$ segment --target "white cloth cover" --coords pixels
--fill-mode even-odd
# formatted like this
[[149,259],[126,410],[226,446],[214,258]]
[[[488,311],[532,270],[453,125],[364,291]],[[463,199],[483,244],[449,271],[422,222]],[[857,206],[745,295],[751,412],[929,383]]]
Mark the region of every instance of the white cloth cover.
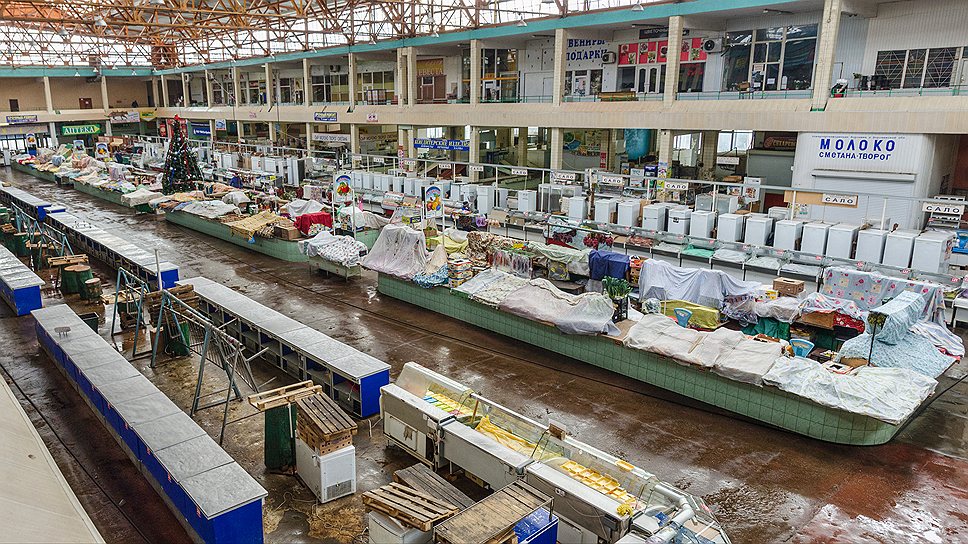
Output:
[[219,200],[209,200],[207,201],[196,201],[188,202],[176,208],[178,210],[187,213],[211,219],[232,213],[239,213],[238,207],[234,205],[225,203]]
[[510,275],[492,268],[489,268],[476,275],[471,279],[459,286],[455,288],[456,291],[461,292],[471,297],[491,284],[504,278]]
[[132,192],[123,195],[121,199],[124,204],[132,207],[149,203],[150,201],[163,195],[159,193],[151,191],[143,187],[140,187]]
[[702,367],[713,367],[722,358],[742,342],[747,341],[747,337],[741,332],[722,327],[703,335],[701,340],[682,360]]
[[533,320],[553,323],[560,330],[567,334],[617,334],[618,328],[610,321],[615,309],[605,295],[590,293],[574,295],[563,292],[546,279],[535,279],[519,289],[509,294],[499,306],[500,310]]
[[349,236],[342,236],[334,235],[325,230],[310,239],[298,242],[300,251],[307,256],[320,258],[347,267],[354,267],[360,263],[360,253],[366,251],[366,245]]
[[907,419],[928,396],[932,394],[937,384],[934,379],[907,369],[897,368],[861,367],[849,375],[831,373],[813,360],[783,357],[777,360],[771,369],[763,378],[764,383],[774,385],[782,390],[810,399],[822,405],[867,416],[897,425]]
[[683,300],[719,309],[722,305],[725,296],[754,293],[762,284],[752,281],[748,282],[734,279],[731,275],[723,271],[676,267],[665,262],[654,259],[650,259],[644,262],[639,281],[640,299],[657,298],[661,300]]
[[402,225],[388,225],[381,232],[369,253],[362,261],[363,266],[372,270],[410,280],[413,276],[424,272],[429,258],[423,233]]
[[323,210],[324,208],[320,202],[313,200],[293,199],[286,207],[290,217],[295,218],[308,213],[315,213]]
[[750,339],[745,339],[717,360],[712,369],[716,373],[722,376],[733,380],[761,386],[763,376],[770,370],[776,360],[782,353],[782,345],[777,342],[766,342]]
[[251,202],[251,200],[245,192],[241,191],[233,191],[224,195],[221,200],[225,203],[234,205],[238,206]]
[[773,318],[786,323],[792,323],[800,313],[800,300],[794,297],[789,297],[781,296],[774,300],[768,300],[761,302],[755,303],[754,312],[760,317],[766,317]]

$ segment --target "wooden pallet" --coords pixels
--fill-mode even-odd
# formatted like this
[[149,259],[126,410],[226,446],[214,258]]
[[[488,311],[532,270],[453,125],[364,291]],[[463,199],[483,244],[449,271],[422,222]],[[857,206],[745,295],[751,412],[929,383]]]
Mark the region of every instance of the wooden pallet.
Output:
[[521,519],[542,507],[550,507],[552,499],[522,481],[515,481],[439,525],[435,530],[435,542],[439,544],[503,544],[517,540],[513,528]]
[[458,508],[421,492],[398,483],[394,482],[382,487],[363,493],[363,504],[370,509],[379,511],[399,521],[405,525],[427,532],[433,529],[434,525],[459,513]]
[[321,393],[301,398],[296,401],[297,409],[296,429],[298,437],[321,455],[336,451],[352,444],[352,437],[357,431],[357,424],[350,417],[336,402],[329,397]]
[[53,256],[48,258],[48,265],[52,268],[60,268],[77,264],[89,264],[88,257],[85,253],[78,255]]
[[394,472],[393,480],[443,501],[454,505],[463,510],[473,505],[475,501],[469,497],[424,464],[417,464],[410,467],[398,470]]
[[311,380],[301,382],[250,395],[247,399],[250,405],[263,412],[274,408],[294,403],[301,398],[321,393],[321,386],[314,384]]

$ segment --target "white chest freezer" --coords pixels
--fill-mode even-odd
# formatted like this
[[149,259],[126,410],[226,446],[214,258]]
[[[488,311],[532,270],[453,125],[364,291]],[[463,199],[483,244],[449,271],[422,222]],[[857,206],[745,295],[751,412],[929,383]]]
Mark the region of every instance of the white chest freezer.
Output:
[[636,222],[641,206],[641,200],[623,200],[617,204],[617,223],[622,226],[629,227],[636,226]]
[[915,239],[919,236],[920,232],[915,230],[904,230],[900,229],[892,232],[887,235],[882,263],[886,265],[904,268],[911,266],[911,259],[913,252]]
[[746,216],[730,213],[725,213],[718,216],[717,233],[717,239],[722,241],[733,242],[738,242],[743,241]]
[[586,219],[586,202],[584,196],[574,196],[565,198],[567,205],[567,214],[569,218],[576,219]]
[[613,199],[596,199],[594,205],[594,221],[601,223],[612,223],[612,215],[616,212],[618,201]]
[[396,520],[378,511],[367,512],[369,540],[369,544],[431,544],[433,540],[433,531],[422,532],[418,529],[407,526]]
[[720,214],[735,213],[739,208],[739,197],[734,195],[717,194],[715,197],[715,210]]
[[855,254],[855,258],[859,261],[874,263],[881,263],[883,258],[888,231],[881,229],[866,229],[859,231],[857,238],[857,242]]
[[666,231],[666,222],[668,207],[663,204],[649,204],[643,208],[642,223],[642,227],[647,230],[662,231]]
[[774,218],[776,222],[789,219],[790,215],[790,211],[788,207],[784,206],[775,206],[768,209],[767,215]]
[[296,455],[297,473],[302,480],[318,498],[322,504],[344,496],[354,494],[356,490],[356,468],[355,447],[350,446],[325,455],[319,455],[298,437],[295,441],[296,447]]
[[466,201],[470,202],[473,209],[473,204],[477,198],[478,190],[479,185],[473,184],[465,184],[460,189],[460,197],[462,201]]
[[461,190],[465,183],[456,182],[451,184],[451,192],[448,194],[448,198],[453,201],[457,201],[461,199]]
[[255,172],[264,172],[264,159],[262,156],[254,155],[251,158],[251,170]]
[[489,213],[494,206],[494,202],[496,193],[493,187],[488,186],[478,188],[477,194],[476,205],[477,211],[483,214]]
[[774,242],[773,246],[778,249],[789,250],[795,250],[799,249],[803,231],[804,222],[800,220],[792,220],[791,219],[778,221],[775,225]]
[[803,229],[801,245],[801,251],[818,255],[826,255],[828,232],[831,227],[829,223],[815,222],[810,222],[804,225]]
[[691,236],[706,238],[712,238],[712,232],[715,228],[717,213],[713,211],[700,210],[691,212],[691,218],[689,234]]
[[686,207],[677,207],[669,210],[668,215],[668,223],[667,225],[668,231],[674,234],[689,235],[692,210]]
[[396,176],[392,178],[392,191],[400,193],[403,193],[404,191],[405,182],[407,178],[403,176]]
[[852,258],[854,244],[861,226],[841,223],[831,227],[828,232],[826,254],[831,257],[848,259]]
[[384,174],[378,174],[378,182],[375,188],[382,192],[387,192],[391,190],[392,184],[392,177],[388,175]]
[[913,269],[934,273],[947,273],[949,269],[949,264],[954,242],[953,233],[942,231],[930,231],[922,234],[915,239],[911,265]]
[[517,192],[518,206],[518,211],[525,212],[532,212],[536,211],[537,197],[537,192],[533,190],[521,190]]
[[416,178],[412,177],[406,177],[404,180],[404,188],[403,192],[407,195],[411,195],[412,196],[416,194],[414,190]]
[[759,215],[751,217],[746,221],[744,243],[762,246],[766,246],[770,238],[773,233],[774,221],[773,217]]
[[507,208],[507,203],[509,192],[508,188],[497,188],[497,206],[503,208]]

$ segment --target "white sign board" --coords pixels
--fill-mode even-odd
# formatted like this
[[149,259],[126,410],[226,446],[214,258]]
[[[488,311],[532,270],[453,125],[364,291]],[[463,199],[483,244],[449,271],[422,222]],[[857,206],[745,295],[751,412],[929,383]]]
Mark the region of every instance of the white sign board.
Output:
[[564,172],[554,171],[551,175],[552,180],[559,181],[576,181],[576,173],[572,172]]
[[470,165],[468,169],[472,172],[483,172],[484,170],[484,166],[482,165]]
[[312,135],[312,140],[316,142],[339,143],[349,144],[351,141],[351,134],[331,133],[318,133],[314,132]]
[[382,157],[374,157],[371,159],[373,164],[385,164],[385,159]]
[[666,181],[664,184],[664,189],[668,191],[684,191],[688,190],[689,186],[688,182],[677,182]]
[[740,157],[736,156],[719,156],[716,160],[716,165],[723,165],[734,166],[739,165],[740,161]]
[[801,134],[798,140],[797,155],[811,164],[813,168],[828,169],[842,169],[848,171],[887,172],[910,172],[914,157],[912,153],[919,152],[918,138],[910,139],[903,135],[883,134],[816,134]]
[[511,168],[511,174],[520,176],[521,175],[527,175],[527,169],[523,168]]
[[858,195],[836,194],[831,194],[823,193],[821,201],[824,204],[828,204],[853,207],[856,207],[858,203]]
[[922,208],[923,211],[929,213],[935,213],[947,215],[964,215],[966,206],[963,204],[951,204],[929,203],[923,203]]

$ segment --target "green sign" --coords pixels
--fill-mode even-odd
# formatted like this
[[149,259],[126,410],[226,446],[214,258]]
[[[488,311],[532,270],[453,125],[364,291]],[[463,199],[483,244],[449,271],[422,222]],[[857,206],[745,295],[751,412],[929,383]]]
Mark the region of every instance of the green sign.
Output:
[[62,135],[69,136],[79,135],[98,134],[101,130],[100,126],[95,124],[90,124],[86,125],[65,125],[61,127]]

